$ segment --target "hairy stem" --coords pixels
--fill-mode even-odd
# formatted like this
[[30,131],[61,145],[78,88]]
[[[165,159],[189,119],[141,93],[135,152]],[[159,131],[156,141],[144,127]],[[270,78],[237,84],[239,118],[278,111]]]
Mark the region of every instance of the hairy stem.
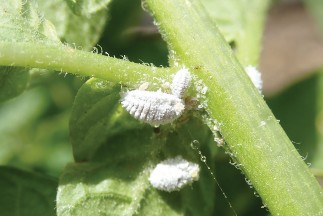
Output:
[[[211,118],[221,123],[221,132],[227,143],[232,155],[239,163],[241,168],[247,176],[273,215],[320,215],[323,211],[323,200],[322,191],[318,183],[302,159],[275,118],[260,94],[255,89],[229,47],[198,1],[192,0],[175,1],[171,0],[146,0],[146,5],[154,17],[164,37],[173,51],[176,58],[190,68],[193,73],[207,86],[208,90],[205,101],[207,110]],[[257,0],[258,6],[263,8],[260,12],[265,11],[268,1]],[[257,19],[257,12],[254,18]]]
[[164,79],[169,80],[169,75],[175,72],[176,68],[159,68],[152,66],[148,66],[131,62],[124,60],[74,49],[66,46],[56,46],[43,44],[25,43],[12,43],[0,42],[0,65],[5,66],[15,66],[35,68],[41,68],[48,69],[80,75],[100,78],[114,82],[118,82],[126,85],[133,86],[135,83],[145,81],[159,82]]

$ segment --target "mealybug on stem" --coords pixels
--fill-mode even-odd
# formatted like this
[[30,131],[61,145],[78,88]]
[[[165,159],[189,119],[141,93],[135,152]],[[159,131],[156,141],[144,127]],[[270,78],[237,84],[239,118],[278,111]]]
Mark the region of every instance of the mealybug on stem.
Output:
[[180,98],[182,98],[184,95],[190,84],[191,80],[191,75],[188,70],[189,69],[183,68],[176,73],[173,79],[172,85],[171,86],[172,94]]
[[260,93],[262,92],[263,82],[261,78],[261,73],[253,66],[250,65],[246,67],[245,70],[247,74],[253,83]]

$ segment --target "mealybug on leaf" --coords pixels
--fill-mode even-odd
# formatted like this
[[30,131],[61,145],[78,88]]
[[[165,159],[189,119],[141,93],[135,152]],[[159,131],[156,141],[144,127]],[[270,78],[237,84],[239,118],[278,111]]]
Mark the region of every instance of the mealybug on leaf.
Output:
[[182,188],[186,185],[190,184],[194,181],[197,181],[199,178],[199,173],[200,169],[198,164],[190,162],[184,159],[180,156],[166,160],[159,163],[153,170],[150,175],[149,180],[152,186],[157,189],[169,192],[176,191],[180,190]]
[[121,103],[124,108],[134,117],[139,120],[143,122],[148,123],[154,126],[157,126],[161,124],[166,124],[171,122],[178,118],[183,112],[185,108],[184,101],[181,99],[173,95],[164,93],[159,91],[155,92],[152,91],[134,90],[133,91],[125,92],[121,99]]

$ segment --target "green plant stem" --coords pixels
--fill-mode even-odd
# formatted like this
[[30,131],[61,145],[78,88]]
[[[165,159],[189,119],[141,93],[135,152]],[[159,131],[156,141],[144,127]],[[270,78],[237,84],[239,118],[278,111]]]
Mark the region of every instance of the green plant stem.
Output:
[[150,81],[153,82],[159,82],[163,80],[169,80],[170,74],[175,73],[176,69],[174,68],[160,68],[134,63],[129,61],[78,50],[65,46],[57,46],[44,44],[24,43],[12,43],[0,42],[0,65],[5,66],[16,66],[34,68],[41,68],[48,69],[80,75],[100,78],[114,82],[118,82],[133,87],[138,82]]
[[[146,5],[156,20],[161,32],[176,56],[183,63],[205,84],[208,89],[205,101],[207,111],[212,119],[215,119],[222,124],[220,130],[230,150],[231,156],[237,160],[240,168],[244,171],[268,208],[273,215],[318,215],[323,213],[323,195],[320,186],[290,141],[261,96],[252,84],[231,50],[216,27],[212,23],[203,8],[198,1],[192,0],[177,1],[171,0],[146,0]],[[258,6],[267,7],[268,1],[258,0]]]

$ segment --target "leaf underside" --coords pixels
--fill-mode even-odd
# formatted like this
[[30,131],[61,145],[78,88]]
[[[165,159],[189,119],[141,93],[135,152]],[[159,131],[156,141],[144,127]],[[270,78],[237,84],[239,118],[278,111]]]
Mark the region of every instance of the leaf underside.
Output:
[[[92,49],[99,39],[101,35],[107,20],[107,13],[108,11],[106,7],[109,2],[101,3],[97,2],[96,10],[91,12],[91,14],[76,16],[70,9],[65,1],[61,0],[48,1],[34,0],[11,0],[13,1],[0,0],[0,43],[16,43],[41,44],[53,46],[62,46],[61,41],[67,42],[78,49],[84,49],[88,50]],[[0,85],[0,102],[10,99],[20,94],[24,90],[28,83],[29,78],[30,68],[22,68],[14,67],[14,62],[12,62],[13,67],[0,67],[0,74],[2,78]],[[37,55],[37,49],[34,54]]]
[[57,185],[57,181],[54,179],[49,177],[18,170],[14,168],[6,167],[2,166],[0,169],[0,193],[1,197],[0,202],[1,215],[4,216],[20,215],[23,216],[31,215],[36,216],[42,216],[46,215],[51,216],[57,215],[55,213],[55,200]]
[[[92,78],[85,83],[78,92],[70,120],[71,140],[73,147],[75,162],[66,167],[60,179],[57,201],[57,209],[58,215],[87,215],[91,214],[126,215],[210,215],[212,211],[214,195],[213,191],[214,183],[209,173],[205,167],[201,167],[202,171],[198,182],[186,187],[179,192],[166,193],[158,191],[151,187],[148,180],[151,168],[157,163],[163,159],[180,155],[187,159],[198,163],[199,159],[198,155],[190,146],[191,139],[198,139],[203,147],[201,147],[210,160],[213,160],[209,151],[204,144],[210,140],[211,136],[206,126],[197,119],[187,120],[183,117],[184,124],[176,129],[176,132],[172,131],[172,127],[168,125],[155,129],[132,118],[120,105],[120,86],[101,80]],[[193,201],[196,196],[200,197],[200,202]]]

